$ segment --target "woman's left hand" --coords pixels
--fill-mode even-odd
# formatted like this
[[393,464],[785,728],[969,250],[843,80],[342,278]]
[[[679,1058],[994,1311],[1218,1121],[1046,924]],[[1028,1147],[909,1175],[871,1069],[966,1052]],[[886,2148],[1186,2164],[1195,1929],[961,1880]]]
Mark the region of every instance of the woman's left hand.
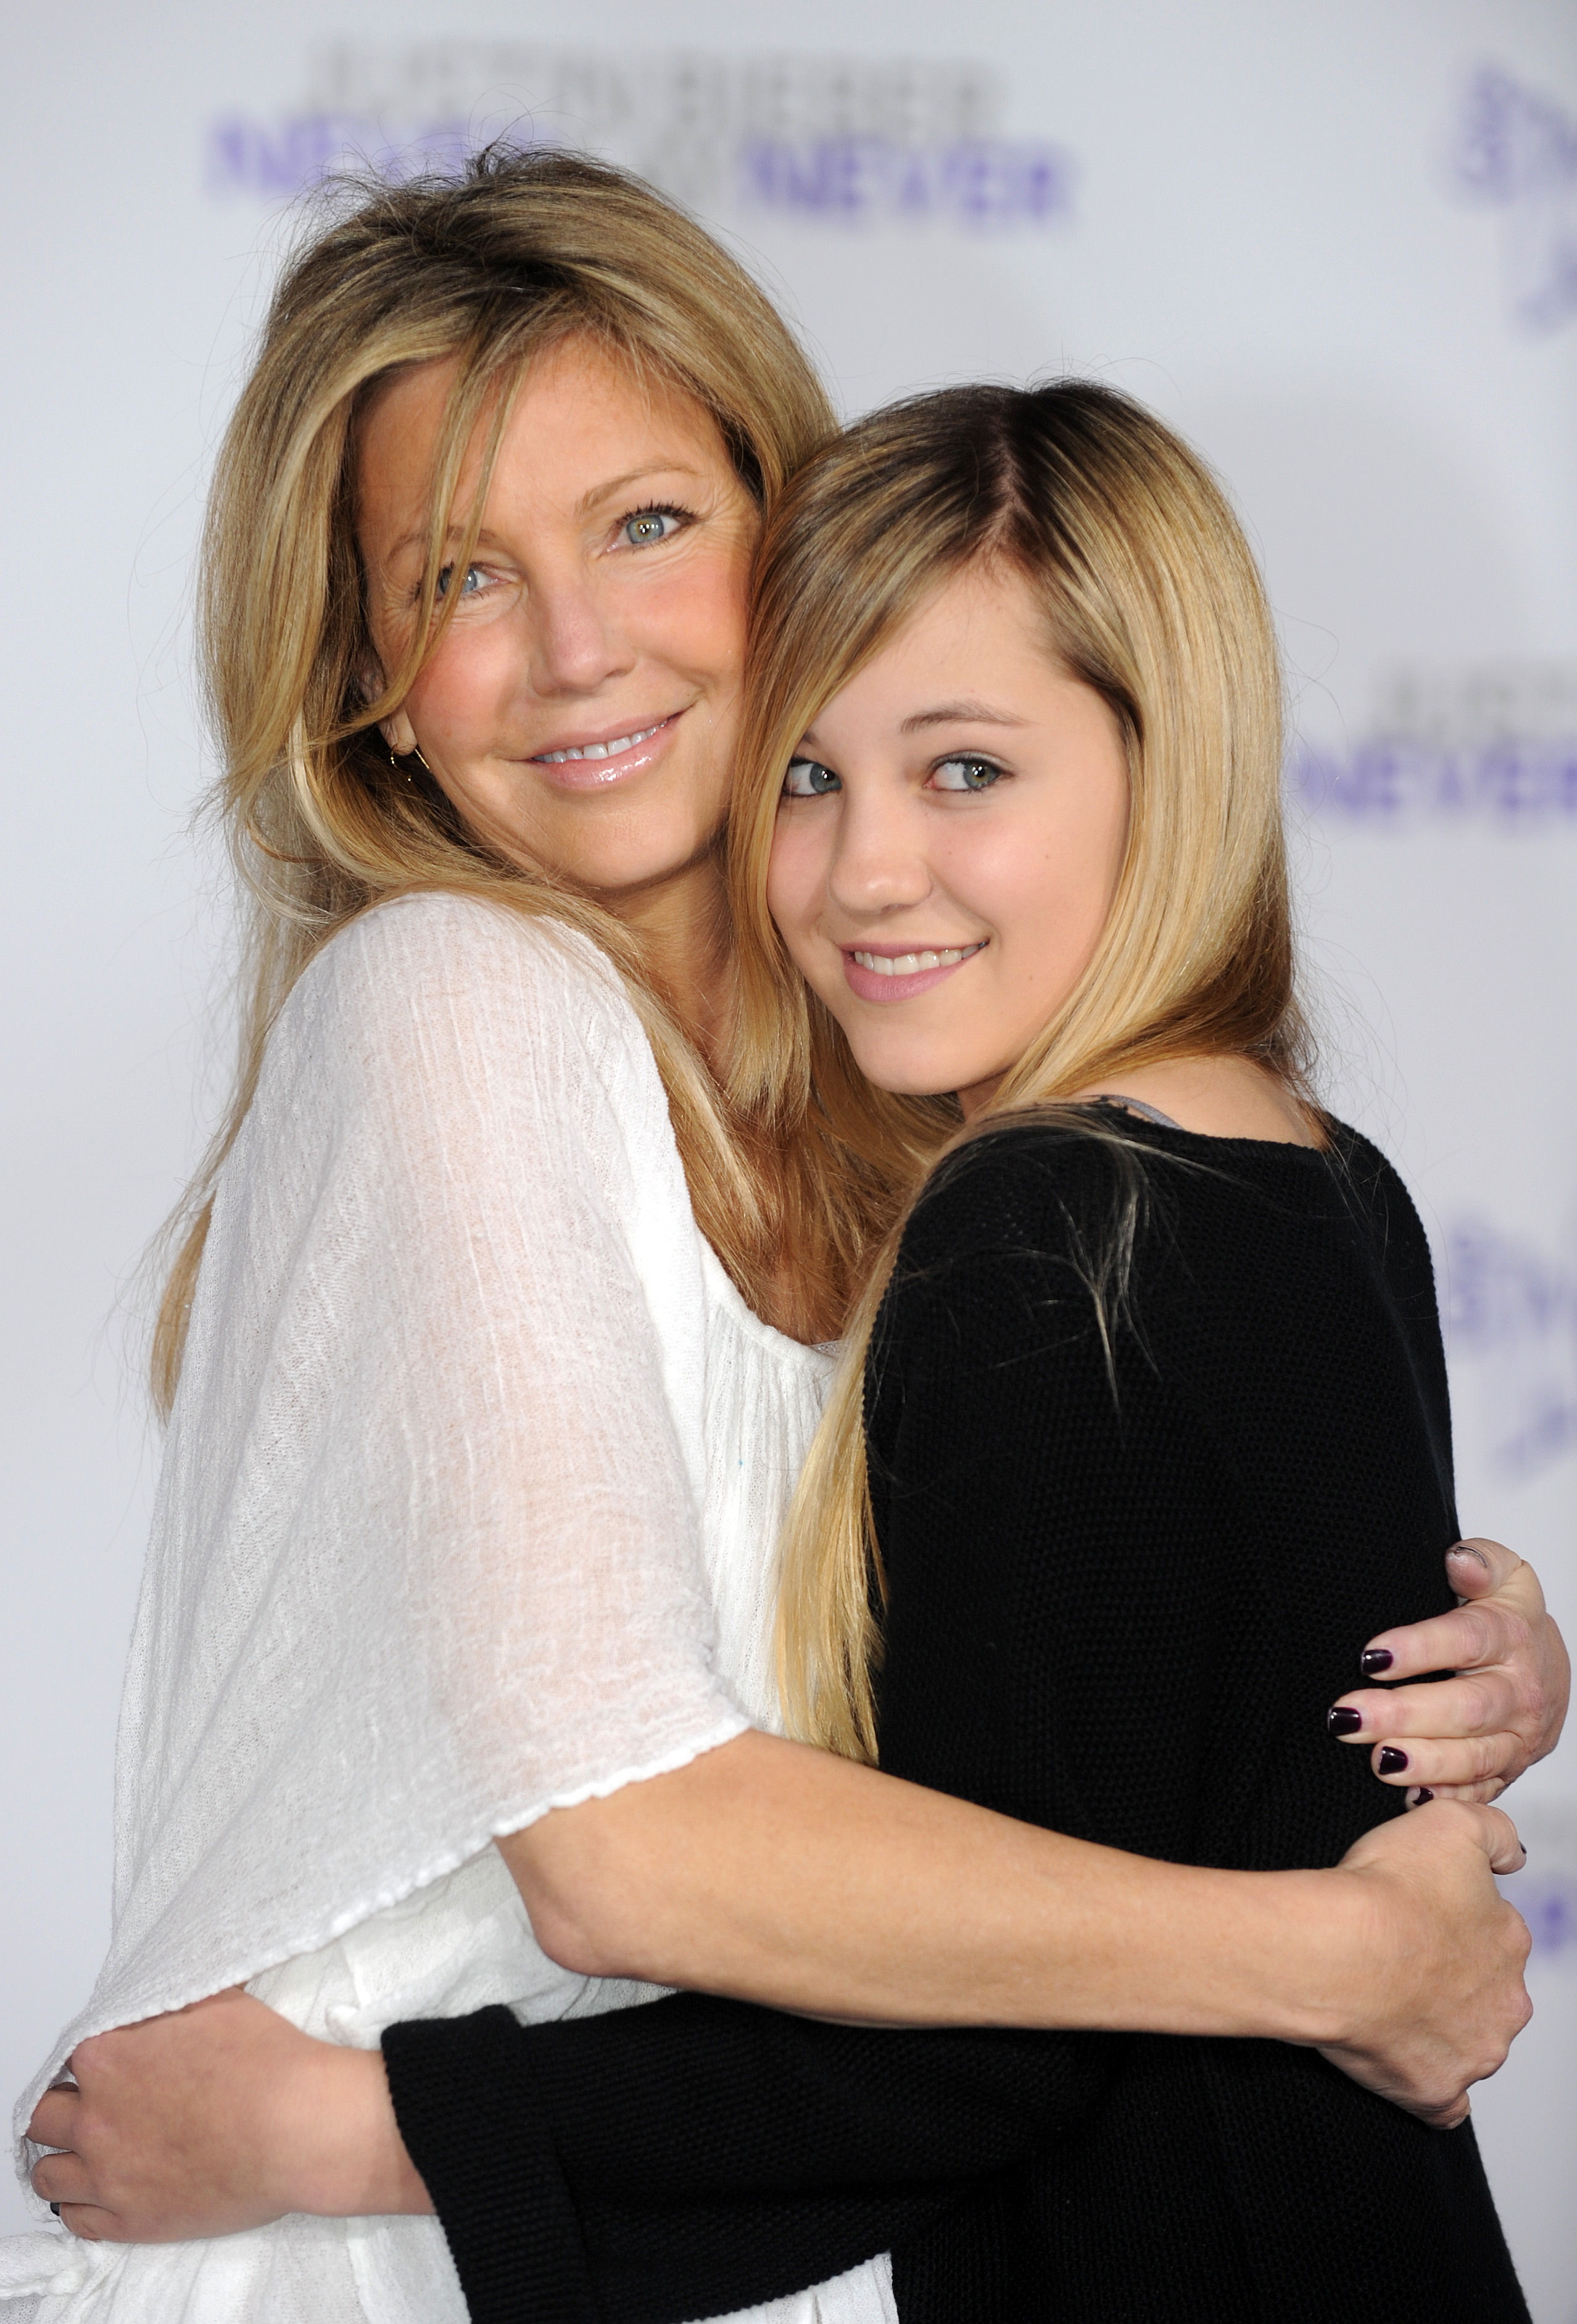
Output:
[[[1341,1741],[1370,1749],[1374,1772],[1384,1784],[1407,1786],[1410,1807],[1423,1795],[1487,1803],[1554,1747],[1565,1718],[1571,1683],[1570,1658],[1532,1567],[1499,1543],[1472,1536],[1447,1552],[1447,1572],[1460,1604],[1452,1613],[1381,1633],[1370,1640],[1359,1659],[1367,1677],[1386,1677],[1388,1684],[1342,1695],[1331,1712],[1331,1732]],[[1455,1672],[1452,1679],[1412,1686],[1388,1683],[1443,1669]]]
[[144,2243],[218,2236],[260,2227],[291,2210],[329,2216],[429,2212],[430,2201],[400,2138],[381,2055],[313,2040],[245,1991],[233,1988],[174,2012],[93,2036],[79,2045],[69,2062],[75,2082],[52,2088],[41,2098],[28,2127],[29,2139],[49,2149],[31,2172],[33,2190],[56,2209],[64,2226],[84,2241]]

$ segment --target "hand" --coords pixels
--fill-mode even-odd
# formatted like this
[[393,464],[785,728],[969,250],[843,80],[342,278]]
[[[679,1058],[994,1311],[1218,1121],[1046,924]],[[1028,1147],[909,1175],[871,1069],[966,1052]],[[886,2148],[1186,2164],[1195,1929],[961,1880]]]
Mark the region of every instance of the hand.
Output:
[[79,2045],[68,2063],[77,2087],[56,2087],[41,2098],[28,2128],[31,2140],[61,2151],[44,2155],[31,2173],[35,2192],[59,2207],[63,2224],[86,2241],[162,2242],[234,2234],[297,2210],[335,2216],[431,2211],[431,2203],[399,2135],[381,2055],[318,2042],[238,1988],[176,2012],[93,2037]]
[[1489,1803],[1554,1746],[1564,1722],[1572,1679],[1568,1654],[1531,1566],[1499,1544],[1474,1536],[1447,1552],[1447,1572],[1460,1603],[1452,1613],[1382,1633],[1370,1642],[1360,1660],[1366,1675],[1401,1679],[1440,1669],[1456,1672],[1454,1681],[1358,1691],[1341,1697],[1333,1713],[1358,1713],[1359,1723],[1343,1731],[1333,1715],[1336,1739],[1370,1748],[1374,1771],[1383,1783],[1409,1787],[1409,1806],[1429,1798]]
[[1330,1952],[1330,2003],[1350,2020],[1337,2038],[1316,2041],[1323,2054],[1358,2081],[1437,2127],[1452,2128],[1468,2116],[1468,2087],[1497,2071],[1533,2010],[1522,1978],[1531,1941],[1523,1919],[1498,1895],[1491,1874],[1517,1871],[1526,1859],[1515,1828],[1499,1810],[1436,1801],[1412,1817],[1394,1819],[1361,1838],[1328,1877],[1345,1885],[1349,1919]]

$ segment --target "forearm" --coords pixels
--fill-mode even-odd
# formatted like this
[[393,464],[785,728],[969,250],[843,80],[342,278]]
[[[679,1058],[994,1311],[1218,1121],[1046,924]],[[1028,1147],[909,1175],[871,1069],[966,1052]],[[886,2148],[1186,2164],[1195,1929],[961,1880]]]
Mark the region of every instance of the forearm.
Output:
[[874,2031],[824,2025],[703,1996],[570,2023],[521,2027],[507,2010],[390,2028],[383,2043],[400,2130],[435,2200],[476,2324],[512,2314],[576,2314],[565,2285],[586,2284],[595,2313],[608,2319],[729,2312],[828,2278],[929,2227],[973,2181],[1009,2167],[1076,2121],[1102,2079],[1106,2042],[1047,2034]]
[[576,1970],[702,1989],[809,2014],[871,2023],[1120,2029],[1329,2041],[1351,2020],[1354,1902],[1335,1873],[1238,1874],[1157,1862],[1047,1831],[788,1742],[752,1732],[677,1771],[551,1816],[500,1843],[546,1950]]

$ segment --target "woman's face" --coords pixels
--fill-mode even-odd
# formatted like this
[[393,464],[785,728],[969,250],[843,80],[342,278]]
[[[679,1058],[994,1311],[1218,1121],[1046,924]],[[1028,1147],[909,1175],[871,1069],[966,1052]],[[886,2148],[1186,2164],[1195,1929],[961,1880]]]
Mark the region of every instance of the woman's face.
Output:
[[[639,383],[588,341],[571,339],[535,363],[523,383],[502,440],[473,562],[441,577],[461,600],[443,639],[383,733],[400,754],[420,748],[436,779],[473,827],[612,901],[660,887],[704,861],[723,821],[734,747],[748,572],[759,520],[708,412],[657,380]],[[456,364],[438,359],[399,374],[376,396],[358,439],[356,531],[367,576],[372,637],[385,668],[395,668],[411,633],[422,577],[432,458]],[[462,475],[456,508],[466,510],[481,464],[475,442]]]
[[1020,576],[978,567],[954,579],[829,704],[802,741],[778,814],[768,901],[796,964],[845,1030],[860,1069],[880,1087],[915,1094],[957,1091],[967,1113],[979,1108],[1069,993],[1091,959],[1111,904],[1123,858],[1129,807],[1128,768],[1118,724],[1101,696],[1061,669],[1050,648],[1045,615]]

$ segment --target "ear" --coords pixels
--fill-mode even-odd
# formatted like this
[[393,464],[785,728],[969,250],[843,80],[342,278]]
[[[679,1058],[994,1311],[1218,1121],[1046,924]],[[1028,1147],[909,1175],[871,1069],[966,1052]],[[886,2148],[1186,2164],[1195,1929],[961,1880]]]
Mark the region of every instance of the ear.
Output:
[[418,746],[415,731],[406,711],[400,709],[380,723],[380,730],[392,752],[398,757],[405,757],[416,752]]

